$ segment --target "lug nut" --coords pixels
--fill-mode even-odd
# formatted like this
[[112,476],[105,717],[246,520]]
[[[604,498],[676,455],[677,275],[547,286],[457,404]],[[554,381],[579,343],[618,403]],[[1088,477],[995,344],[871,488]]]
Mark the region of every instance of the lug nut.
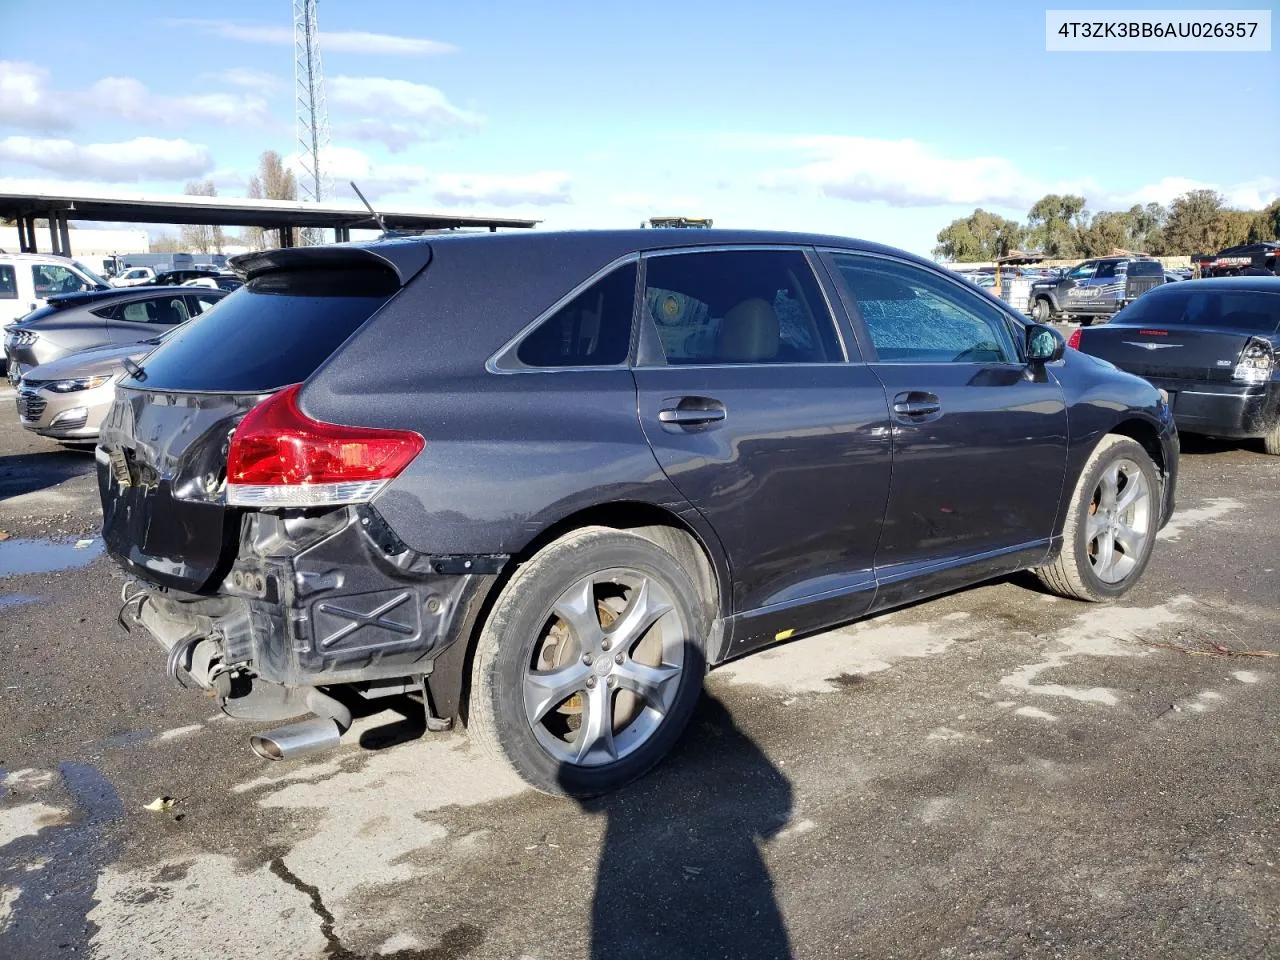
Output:
[[584,665],[589,666],[592,664],[593,660],[590,654],[584,654],[582,657],[582,661]]
[[622,664],[624,659],[623,654],[620,652],[615,655],[615,663]]
[[596,679],[593,675],[586,678],[585,685],[589,688],[594,688],[596,685]]
[[611,689],[617,685],[617,679],[614,675],[607,676],[607,684]]
[[606,651],[610,649],[611,644],[609,638],[604,638],[601,643],[601,649]]

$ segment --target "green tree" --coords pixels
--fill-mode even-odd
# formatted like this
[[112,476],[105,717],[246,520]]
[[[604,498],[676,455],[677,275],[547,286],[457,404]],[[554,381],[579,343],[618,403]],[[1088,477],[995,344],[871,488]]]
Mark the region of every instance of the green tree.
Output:
[[1106,211],[1101,211],[1093,216],[1089,226],[1079,233],[1080,254],[1087,257],[1104,256],[1116,249],[1128,249],[1131,233],[1131,226],[1126,214]]
[[1166,209],[1157,203],[1151,202],[1144,206],[1136,204],[1123,214],[1126,223],[1127,239],[1124,245],[1126,249],[1156,255],[1162,255],[1164,246],[1163,228],[1167,215]]
[[1172,254],[1181,255],[1215,252],[1222,248],[1224,198],[1215,191],[1203,189],[1190,191],[1171,202],[1164,232],[1168,251]]
[[938,233],[933,255],[949,261],[964,262],[985,261],[1006,255],[1021,243],[1023,231],[1018,223],[981,209],[977,209],[968,217],[955,220]]
[[1280,240],[1280,199],[1275,199],[1268,206],[1254,214],[1250,224],[1247,242],[1253,243],[1265,241]]
[[1029,211],[1026,234],[1030,244],[1052,258],[1072,258],[1082,255],[1084,247],[1083,235],[1089,226],[1089,213],[1086,208],[1087,200],[1081,196],[1049,194],[1037,201]]

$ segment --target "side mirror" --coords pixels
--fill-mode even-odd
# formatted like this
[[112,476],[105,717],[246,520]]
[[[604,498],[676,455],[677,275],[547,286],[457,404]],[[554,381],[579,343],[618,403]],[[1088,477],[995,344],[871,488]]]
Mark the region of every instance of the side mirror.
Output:
[[1059,332],[1053,328],[1042,324],[1031,324],[1026,329],[1025,340],[1027,360],[1031,364],[1045,364],[1059,360],[1064,356],[1066,347],[1065,341]]

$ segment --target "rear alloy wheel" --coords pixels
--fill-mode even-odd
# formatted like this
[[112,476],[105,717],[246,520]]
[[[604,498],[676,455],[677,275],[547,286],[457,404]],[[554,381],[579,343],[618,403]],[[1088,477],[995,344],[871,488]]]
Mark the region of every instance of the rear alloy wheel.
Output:
[[638,534],[593,527],[554,541],[518,570],[500,596],[483,631],[473,666],[470,730],[532,786],[547,793],[584,797],[611,791],[644,774],[667,753],[681,733],[698,698],[704,672],[705,609],[689,572],[665,550]]
[[1043,298],[1039,298],[1034,302],[1033,307],[1032,315],[1035,322],[1041,324],[1046,324],[1050,321],[1051,309],[1049,301]]
[[1159,484],[1154,463],[1141,445],[1126,436],[1107,435],[1086,463],[1075,491],[1064,528],[1062,549],[1056,561],[1035,571],[1043,583],[1054,592],[1065,597],[1096,602],[1116,598],[1127,592],[1140,578],[1149,560],[1159,523],[1160,503]]

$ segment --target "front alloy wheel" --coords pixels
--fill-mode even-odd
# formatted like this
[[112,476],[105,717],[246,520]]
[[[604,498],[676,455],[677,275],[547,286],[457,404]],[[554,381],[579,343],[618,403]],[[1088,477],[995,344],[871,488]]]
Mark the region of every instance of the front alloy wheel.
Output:
[[1034,570],[1045,587],[1064,597],[1095,602],[1121,597],[1139,580],[1149,560],[1160,521],[1161,495],[1156,466],[1143,446],[1129,437],[1111,434],[1104,437],[1084,466],[1069,504],[1059,553],[1053,562]]

